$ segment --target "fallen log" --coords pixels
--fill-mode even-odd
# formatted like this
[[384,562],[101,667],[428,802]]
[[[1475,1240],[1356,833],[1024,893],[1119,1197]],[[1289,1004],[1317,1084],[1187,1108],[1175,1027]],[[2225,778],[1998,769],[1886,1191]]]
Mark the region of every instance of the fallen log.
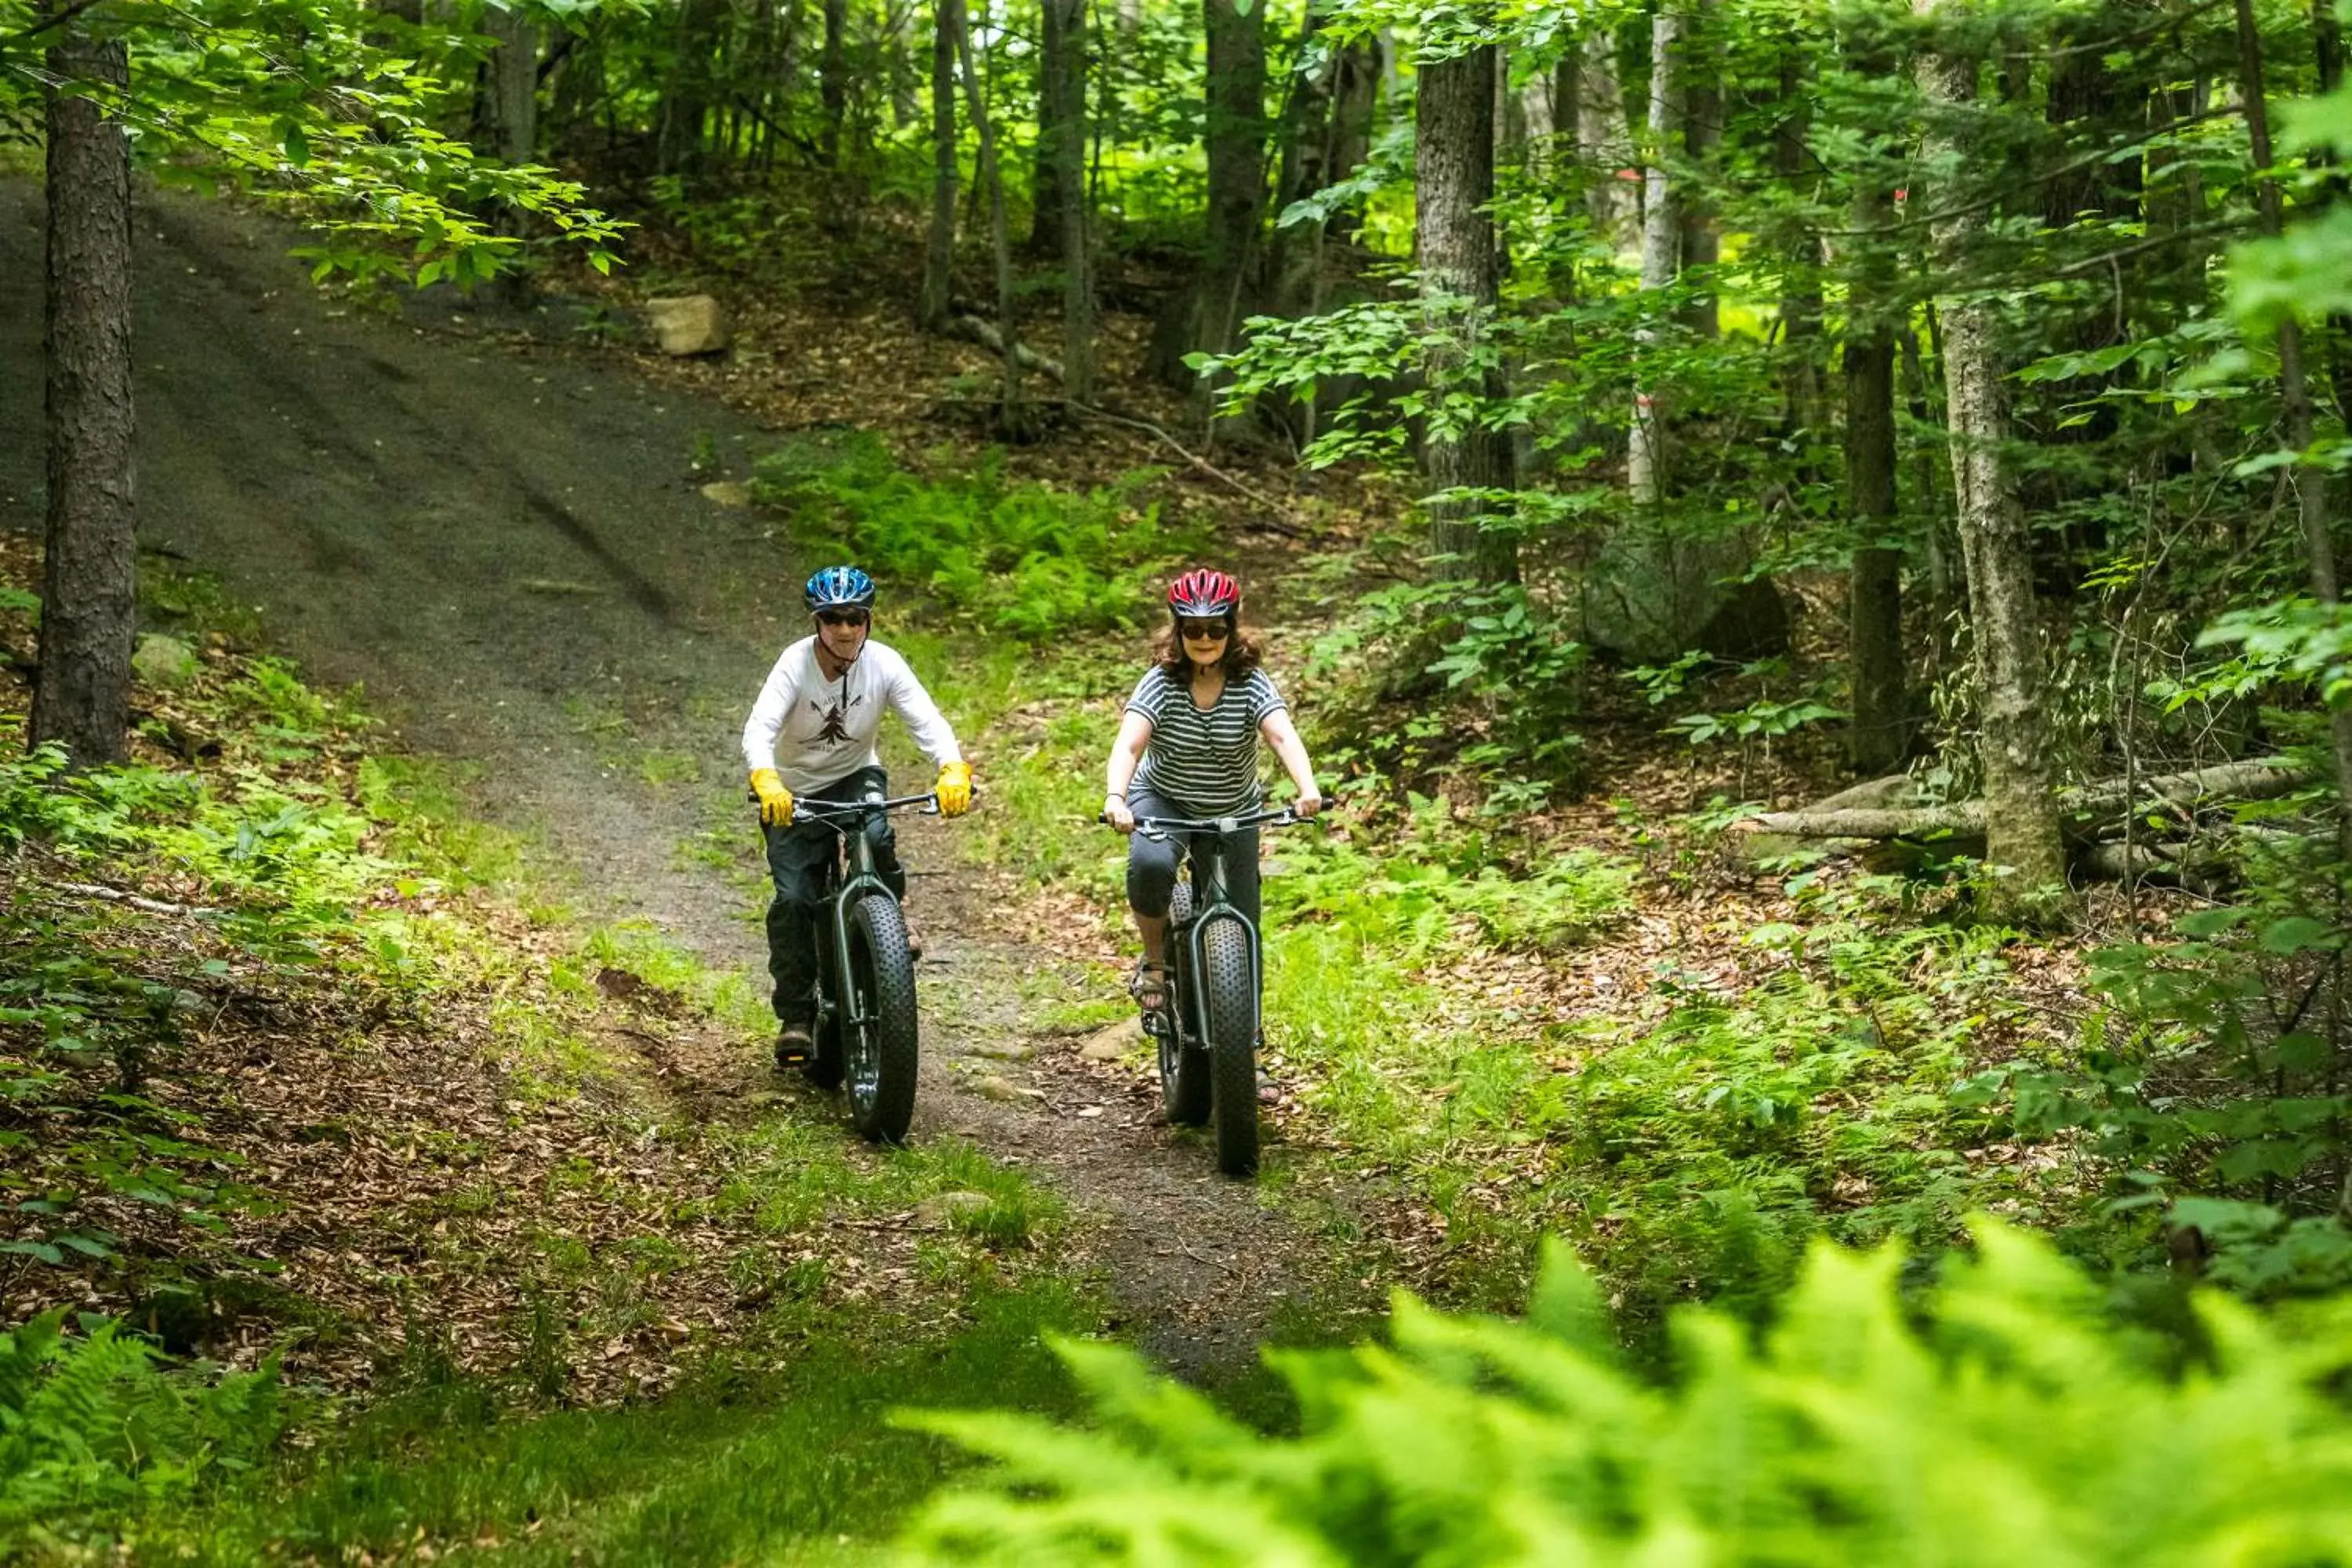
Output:
[[2156,882],[2175,885],[2200,893],[2212,894],[2224,890],[2231,880],[2228,866],[2215,856],[2212,844],[2184,842],[2099,843],[2084,847],[2075,858],[2077,868],[2094,875],[2124,883]]
[[[1003,335],[993,323],[970,314],[956,314],[950,319],[950,324],[957,333],[978,342],[1001,357],[1005,352]],[[1015,357],[1023,368],[1039,373],[1057,381],[1065,380],[1065,371],[1060,362],[1040,354],[1024,343],[1015,342]]]
[[[2213,800],[2273,798],[2308,781],[2305,772],[2260,762],[2224,764],[2167,775],[2100,781],[2060,793],[2056,804],[2062,818],[2115,816],[2157,804],[2191,806]],[[1937,806],[1818,810],[1759,814],[1732,825],[1738,831],[1799,837],[1881,839],[1940,835],[1982,835],[1987,829],[1987,804],[1979,799]]]

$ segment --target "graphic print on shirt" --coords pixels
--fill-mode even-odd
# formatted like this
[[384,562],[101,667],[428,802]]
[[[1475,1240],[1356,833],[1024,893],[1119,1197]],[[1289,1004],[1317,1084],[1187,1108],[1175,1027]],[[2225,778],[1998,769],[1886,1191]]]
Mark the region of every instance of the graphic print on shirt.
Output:
[[[830,707],[823,708],[824,721],[815,741],[829,746],[835,746],[850,743],[853,739],[846,730],[845,721],[848,708],[856,705],[860,699],[855,695],[835,700]],[[817,699],[812,698],[809,705],[815,710],[822,706]]]

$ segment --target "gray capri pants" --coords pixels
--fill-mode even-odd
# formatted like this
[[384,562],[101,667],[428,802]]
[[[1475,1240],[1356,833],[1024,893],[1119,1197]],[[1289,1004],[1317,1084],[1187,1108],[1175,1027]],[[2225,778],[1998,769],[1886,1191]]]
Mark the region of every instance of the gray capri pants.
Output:
[[[1139,915],[1162,919],[1168,914],[1178,868],[1180,848],[1184,840],[1213,837],[1207,834],[1182,835],[1164,840],[1150,839],[1139,832],[1129,836],[1126,889],[1131,908]],[[1227,899],[1255,926],[1260,921],[1259,829],[1253,826],[1223,836]],[[1213,815],[1187,809],[1148,790],[1129,789],[1128,806],[1137,818],[1154,817],[1200,818]]]

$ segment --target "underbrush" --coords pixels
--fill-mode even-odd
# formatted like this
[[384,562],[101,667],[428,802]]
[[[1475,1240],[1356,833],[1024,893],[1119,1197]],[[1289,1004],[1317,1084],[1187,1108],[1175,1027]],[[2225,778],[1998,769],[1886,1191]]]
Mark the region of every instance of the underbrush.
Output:
[[987,452],[967,469],[935,479],[903,468],[880,437],[859,431],[831,441],[798,440],[760,459],[751,484],[758,500],[791,513],[796,542],[804,554],[828,540],[883,581],[921,590],[948,613],[987,631],[1039,646],[1066,635],[1134,627],[1140,611],[1157,601],[1160,578],[1201,543],[1194,534],[1165,525],[1140,492],[1158,476],[1139,471],[1112,487],[1078,493],[1006,477],[1001,452]]

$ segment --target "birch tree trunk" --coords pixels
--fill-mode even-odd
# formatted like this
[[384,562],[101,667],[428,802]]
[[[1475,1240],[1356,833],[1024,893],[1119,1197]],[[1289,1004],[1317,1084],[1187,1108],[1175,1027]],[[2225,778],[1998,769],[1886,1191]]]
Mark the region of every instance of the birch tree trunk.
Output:
[[946,324],[950,310],[959,168],[955,103],[957,63],[956,42],[963,31],[963,0],[935,0],[930,90],[934,173],[931,207],[925,265],[918,310],[919,323],[927,331],[939,331]]
[[1653,299],[1645,303],[1636,332],[1636,375],[1627,462],[1628,495],[1637,508],[1654,509],[1663,494],[1664,446],[1658,396],[1643,369],[1649,349],[1656,343],[1663,306],[1654,297],[1671,288],[1677,274],[1683,229],[1679,183],[1667,162],[1682,144],[1685,112],[1681,67],[1684,17],[1669,5],[1654,17],[1648,125],[1649,162],[1646,173],[1639,288]]
[[[1433,346],[1424,352],[1423,373],[1433,405],[1463,393],[1482,403],[1500,395],[1497,371],[1478,363],[1499,299],[1496,244],[1487,205],[1493,195],[1496,49],[1486,45],[1450,59],[1424,61],[1420,68],[1416,113],[1416,238],[1424,319]],[[1432,417],[1420,447],[1425,492],[1435,497],[1454,489],[1507,490],[1514,482],[1508,438],[1480,425],[1454,430],[1449,419]],[[1482,498],[1427,500],[1431,546],[1442,574],[1496,583],[1516,580],[1516,544],[1508,533],[1482,528],[1480,519],[1496,505]]]
[[[2043,647],[2037,616],[2027,528],[2004,450],[2010,436],[1992,306],[1980,297],[1948,300],[1942,312],[1948,421],[1979,698],[1979,740],[1988,815],[1988,859],[2007,873],[1995,897],[2011,908],[2029,908],[2064,885],[2065,860],[2055,802],[2055,779],[2042,713]],[[1937,168],[1969,168],[1975,140],[1964,120],[1977,99],[1977,59],[1931,51],[1921,54],[1916,70],[1928,117],[1922,160]],[[1950,278],[1963,266],[1985,226],[1983,208],[1955,200],[1929,229],[1937,269]],[[1916,0],[1919,16],[1933,18],[1938,0]]]
[[[134,411],[131,359],[130,144],[121,125],[98,99],[52,89],[47,94],[47,252],[45,301],[47,500],[38,664],[29,721],[29,742],[61,744],[76,768],[120,761],[126,756],[134,620]],[[127,45],[92,40],[73,24],[46,59],[53,81],[106,88],[117,100],[130,89]]]

